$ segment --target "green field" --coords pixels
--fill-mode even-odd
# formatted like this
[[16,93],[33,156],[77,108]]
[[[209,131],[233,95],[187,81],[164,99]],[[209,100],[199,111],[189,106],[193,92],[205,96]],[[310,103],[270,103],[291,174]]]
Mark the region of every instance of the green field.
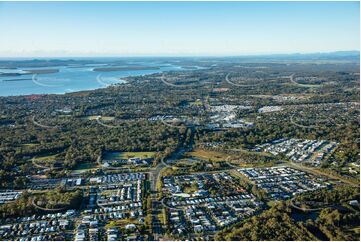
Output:
[[225,161],[228,157],[232,157],[232,156],[225,153],[221,153],[221,152],[198,149],[195,149],[195,150],[185,153],[186,157],[193,157],[205,160],[218,161]]
[[199,99],[195,100],[197,101],[191,102],[190,101],[190,105],[193,106],[202,106],[203,104],[201,100]]
[[37,157],[32,158],[36,161],[56,161],[57,155],[58,154],[53,154],[55,155],[42,156],[38,157]]
[[317,88],[321,87],[323,85],[319,84],[302,84],[298,83],[297,85],[301,86],[302,87]]
[[135,157],[142,158],[140,159],[148,158],[152,158],[155,156],[156,152],[108,152],[104,155],[103,159],[107,160],[118,159],[127,159]]
[[75,170],[72,171],[72,174],[80,174],[91,170],[97,168],[97,165],[93,163],[81,163],[83,164],[79,164],[75,169]]
[[36,146],[40,144],[38,143],[24,143],[26,144],[21,144],[21,146],[28,147]]
[[[104,121],[111,121],[115,119],[114,117],[108,116],[101,116],[101,117],[100,119]],[[94,116],[96,115],[92,116],[87,116],[83,117],[83,119],[90,120],[94,120],[98,119],[98,116]]]
[[297,85],[303,87],[314,88],[318,88],[322,86],[322,84],[305,84],[299,83],[295,81],[291,83],[295,84],[293,85]]

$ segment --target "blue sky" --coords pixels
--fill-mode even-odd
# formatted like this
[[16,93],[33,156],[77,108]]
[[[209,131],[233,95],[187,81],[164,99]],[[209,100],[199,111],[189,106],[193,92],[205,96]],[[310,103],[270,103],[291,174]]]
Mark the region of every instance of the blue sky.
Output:
[[360,49],[359,2],[131,2],[9,2],[0,2],[0,57],[56,56],[167,56],[228,55],[318,52]]

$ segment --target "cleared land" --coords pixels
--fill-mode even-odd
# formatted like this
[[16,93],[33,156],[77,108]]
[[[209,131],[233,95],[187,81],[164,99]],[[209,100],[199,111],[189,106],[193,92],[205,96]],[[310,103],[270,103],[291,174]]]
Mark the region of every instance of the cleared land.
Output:
[[[111,121],[115,119],[114,117],[108,116],[101,116],[101,120],[107,121]],[[97,120],[99,116],[98,116],[92,115],[94,116],[87,116],[83,117],[83,119],[90,120]]]
[[42,156],[38,157],[34,157],[33,160],[40,161],[55,161],[57,157],[57,154],[53,154],[55,155]]
[[135,157],[137,157],[141,159],[150,158],[154,157],[154,156],[156,152],[109,152],[105,154],[104,159],[108,160],[115,159],[127,159]]
[[92,163],[84,163],[79,165],[75,168],[76,169],[72,171],[72,174],[80,174],[91,170],[94,169],[98,168],[98,166],[96,164]]
[[215,161],[226,161],[229,156],[230,158],[230,155],[221,152],[204,150],[200,149],[196,149],[194,150],[186,153],[185,156],[190,157],[199,158],[199,159]]

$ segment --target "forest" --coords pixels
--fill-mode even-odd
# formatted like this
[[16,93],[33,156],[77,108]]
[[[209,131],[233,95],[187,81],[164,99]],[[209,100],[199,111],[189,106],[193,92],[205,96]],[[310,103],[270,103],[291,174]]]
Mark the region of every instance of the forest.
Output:
[[267,210],[240,223],[230,228],[226,228],[217,234],[216,239],[219,240],[276,240],[274,241],[292,240],[359,240],[360,235],[358,227],[360,218],[359,207],[352,207],[347,202],[353,199],[359,199],[360,193],[359,188],[340,186],[330,190],[322,190],[310,192],[296,196],[296,200],[305,200],[309,201],[312,199],[316,201],[322,201],[328,204],[334,204],[330,207],[326,207],[316,213],[316,218],[303,221],[297,220],[300,212],[291,207],[289,201],[276,202]]

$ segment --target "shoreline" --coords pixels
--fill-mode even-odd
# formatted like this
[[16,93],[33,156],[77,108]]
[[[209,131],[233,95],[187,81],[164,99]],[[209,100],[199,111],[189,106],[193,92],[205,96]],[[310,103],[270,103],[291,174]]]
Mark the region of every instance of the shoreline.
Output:
[[[105,88],[116,85],[122,84],[126,84],[127,82],[126,78],[131,77],[143,77],[147,75],[157,74],[169,71],[190,71],[190,69],[184,69],[180,66],[173,66],[178,68],[180,69],[172,70],[161,70],[163,69],[158,67],[150,70],[148,68],[139,70],[132,70],[135,71],[153,71],[155,72],[140,74],[142,73],[128,74],[127,76],[119,77],[113,77],[116,78],[116,83],[106,83],[105,82],[106,86],[91,88],[86,88],[79,90],[74,89],[70,87],[67,89],[62,90],[64,91],[54,92],[37,92],[26,94],[16,94],[4,95],[0,94],[0,98],[15,97],[26,97],[36,95],[44,95],[42,96],[51,95],[63,95],[67,94],[74,93],[89,91],[93,91],[99,89]],[[98,72],[100,76],[102,72],[98,71],[93,71],[92,69],[93,74]],[[110,73],[114,71],[112,71],[106,71],[102,73]],[[18,82],[16,81],[6,81],[9,82]],[[4,80],[0,81],[4,83]]]

